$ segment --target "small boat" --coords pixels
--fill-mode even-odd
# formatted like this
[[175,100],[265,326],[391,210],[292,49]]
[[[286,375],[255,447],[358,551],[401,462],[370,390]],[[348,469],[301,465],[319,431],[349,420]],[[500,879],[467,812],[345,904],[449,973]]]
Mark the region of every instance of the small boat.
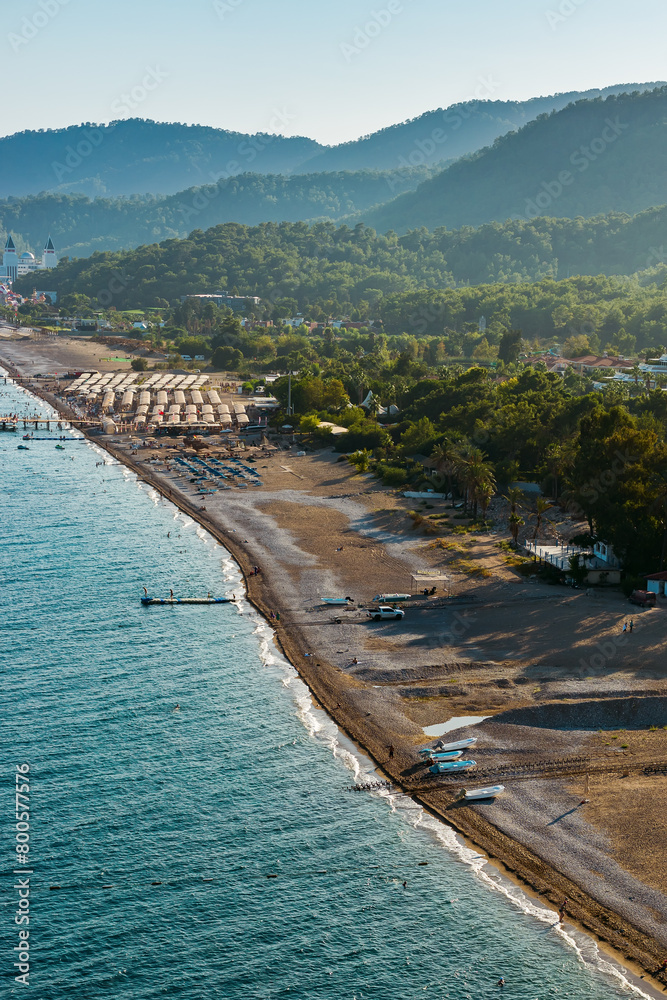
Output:
[[19,445],[18,447],[17,445],[17,450],[29,450],[28,446],[24,445]]
[[435,745],[437,750],[444,751],[448,751],[452,750],[465,749],[472,746],[477,743],[478,739],[476,736],[462,740],[446,744],[440,741]]
[[429,771],[435,774],[444,773],[448,773],[465,770],[477,765],[475,760],[467,760],[465,761],[457,761],[441,763],[437,763],[430,767]]
[[411,599],[412,595],[406,594],[379,594],[373,599],[373,603],[390,603],[394,601],[402,601]]
[[330,598],[320,597],[321,602],[330,605],[335,605],[344,606],[350,603],[353,603],[351,598],[347,597],[343,598]]
[[25,434],[24,436],[23,434],[23,440],[31,440],[33,436],[34,435],[29,434]]
[[65,450],[64,446],[63,446],[59,444],[55,446],[56,451],[57,450]]
[[506,787],[502,785],[496,785],[483,788],[473,789],[465,791],[463,798],[467,800],[478,800],[489,799],[503,793]]
[[458,751],[444,752],[434,752],[431,754],[429,759],[434,763],[443,763],[449,761],[456,760],[463,756],[463,750]]
[[424,747],[419,750],[419,754],[423,757],[429,757],[436,752],[447,752],[461,749],[464,750],[473,745],[477,742],[477,738],[474,737],[456,742],[446,744],[439,740],[433,747]]

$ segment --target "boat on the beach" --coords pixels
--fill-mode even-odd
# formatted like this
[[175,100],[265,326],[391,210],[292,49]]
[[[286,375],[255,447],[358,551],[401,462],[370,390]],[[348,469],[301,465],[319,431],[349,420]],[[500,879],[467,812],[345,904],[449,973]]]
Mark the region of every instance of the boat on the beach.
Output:
[[158,598],[142,597],[140,602],[144,605],[175,605],[179,604],[196,605],[201,605],[224,604],[232,603],[232,600],[227,598]]
[[443,751],[447,751],[461,749],[465,749],[472,746],[477,743],[478,739],[477,737],[471,737],[466,739],[450,743],[444,743],[441,741],[435,744],[436,749]]
[[382,594],[378,595],[373,599],[373,603],[390,603],[394,601],[402,601],[411,599],[412,595],[402,593],[404,594]]
[[430,772],[435,774],[444,773],[449,773],[468,769],[476,765],[476,761],[472,760],[467,760],[465,761],[458,761],[439,763],[433,764],[429,769]]
[[429,757],[438,752],[447,752],[457,750],[463,750],[474,745],[477,741],[477,737],[472,737],[467,739],[446,744],[439,740],[433,747],[424,747],[419,750],[419,754],[423,757]]
[[465,791],[463,798],[467,800],[480,800],[493,798],[498,795],[503,793],[506,787],[502,785],[496,785],[483,788],[473,789]]
[[458,751],[442,752],[434,751],[428,759],[435,763],[438,762],[444,762],[456,760],[463,756],[463,750]]
[[320,597],[321,602],[330,605],[335,605],[344,606],[353,603],[351,598],[347,597],[343,598],[332,598]]

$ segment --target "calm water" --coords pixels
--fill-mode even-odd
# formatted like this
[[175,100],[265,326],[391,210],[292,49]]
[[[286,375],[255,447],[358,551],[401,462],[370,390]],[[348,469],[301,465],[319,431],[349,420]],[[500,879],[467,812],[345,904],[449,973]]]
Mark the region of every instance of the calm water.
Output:
[[[29,442],[29,451],[19,451],[20,436],[0,434],[0,646],[2,662],[1,740],[4,789],[0,821],[4,891],[0,919],[3,995],[55,1000],[145,1000],[152,997],[321,1000],[471,998],[607,1000],[636,994],[599,956],[591,943],[554,928],[554,915],[536,908],[441,826],[404,798],[348,792],[344,788],[373,767],[352,751],[323,713],[314,710],[302,684],[270,645],[270,633],[248,606],[141,608],[141,587],[187,594],[242,592],[233,562],[200,528],[96,449],[84,443]],[[14,765],[30,763],[31,844],[30,987],[14,983],[17,893],[14,886]],[[0,383],[0,411],[36,409],[33,399]]]

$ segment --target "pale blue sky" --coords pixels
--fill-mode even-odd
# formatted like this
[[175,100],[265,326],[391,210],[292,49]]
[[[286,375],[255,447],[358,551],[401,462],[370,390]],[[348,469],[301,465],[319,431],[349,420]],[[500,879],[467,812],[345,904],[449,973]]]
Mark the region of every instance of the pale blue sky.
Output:
[[521,99],[563,91],[666,78],[665,39],[667,32],[665,0],[456,0],[251,0],[23,0],[3,6],[2,40],[5,89],[0,134],[28,129],[61,127],[86,121],[102,122],[130,116],[204,124],[241,131],[270,131],[306,135],[326,143],[341,142],[475,95],[497,99]]

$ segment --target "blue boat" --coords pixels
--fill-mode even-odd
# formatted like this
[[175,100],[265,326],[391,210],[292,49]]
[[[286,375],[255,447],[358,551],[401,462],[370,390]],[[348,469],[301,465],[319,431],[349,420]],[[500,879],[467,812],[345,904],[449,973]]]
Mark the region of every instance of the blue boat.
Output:
[[437,763],[430,767],[429,771],[435,774],[448,773],[466,770],[476,765],[475,760],[468,760],[466,761],[457,761],[441,763]]

